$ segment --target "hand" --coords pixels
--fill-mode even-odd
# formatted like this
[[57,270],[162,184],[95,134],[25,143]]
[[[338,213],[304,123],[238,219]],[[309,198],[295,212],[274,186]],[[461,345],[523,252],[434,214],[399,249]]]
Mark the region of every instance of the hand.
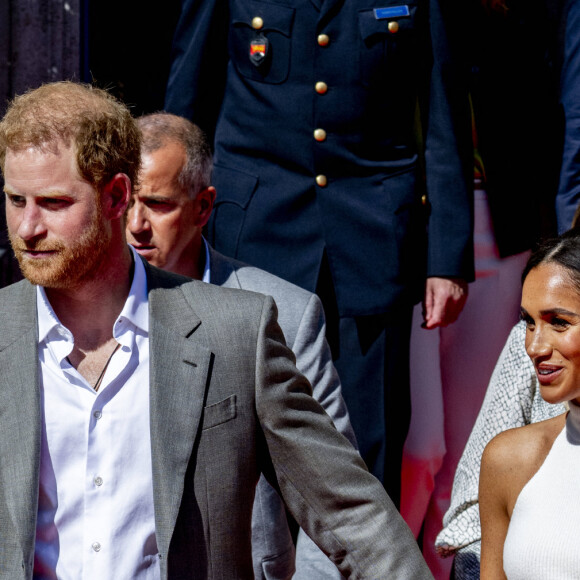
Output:
[[423,327],[427,329],[432,329],[449,325],[455,321],[464,307],[468,293],[468,285],[464,280],[457,278],[451,278],[429,277],[426,282],[425,296],[423,301],[424,317],[424,322]]

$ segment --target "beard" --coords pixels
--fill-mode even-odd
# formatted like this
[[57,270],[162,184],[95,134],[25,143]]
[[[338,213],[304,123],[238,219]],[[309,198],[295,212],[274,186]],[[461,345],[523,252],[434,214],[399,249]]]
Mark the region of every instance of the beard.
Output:
[[[103,222],[100,204],[97,203],[95,213],[89,226],[73,244],[67,245],[58,240],[50,241],[43,240],[26,242],[13,233],[9,232],[10,243],[17,259],[23,275],[33,284],[48,288],[61,289],[70,289],[98,276],[99,267],[102,257],[106,254],[112,235]],[[26,255],[25,251],[52,251],[52,255],[38,259],[32,259]]]

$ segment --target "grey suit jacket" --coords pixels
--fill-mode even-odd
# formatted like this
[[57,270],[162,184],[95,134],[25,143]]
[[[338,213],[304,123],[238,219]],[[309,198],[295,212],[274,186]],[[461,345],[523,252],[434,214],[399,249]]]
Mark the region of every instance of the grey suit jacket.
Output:
[[[325,337],[325,322],[322,304],[316,295],[267,272],[225,256],[208,246],[210,257],[210,283],[226,287],[248,290],[272,296],[278,309],[278,322],[283,332],[287,343],[296,357],[296,366],[306,377],[312,385],[314,398],[319,402],[332,419],[337,429],[356,446],[356,439],[349,420],[347,408],[342,397],[339,377],[333,364],[329,346]],[[298,569],[295,580],[319,580],[341,579],[338,570],[316,546],[305,537],[300,538],[296,557],[283,503],[279,496],[262,476],[257,487],[252,520],[252,548],[255,578],[266,580],[285,580],[291,578],[295,571],[295,560]]]
[[[412,535],[379,484],[365,468],[357,453],[333,427],[329,418],[311,396],[310,384],[295,368],[291,351],[284,346],[272,299],[257,294],[216,287],[168,274],[146,265],[150,316],[150,419],[155,520],[162,579],[253,579],[251,552],[251,515],[255,487],[261,471],[279,488],[287,506],[302,527],[327,552],[345,575],[355,578],[431,578]],[[34,288],[26,281],[0,290],[0,579],[13,580],[32,577],[38,499],[41,425],[37,326]]]

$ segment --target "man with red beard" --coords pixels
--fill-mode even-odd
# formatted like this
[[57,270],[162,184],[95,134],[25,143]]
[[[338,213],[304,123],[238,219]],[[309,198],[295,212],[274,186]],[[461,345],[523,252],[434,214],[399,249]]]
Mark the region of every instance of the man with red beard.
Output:
[[125,214],[140,165],[140,135],[126,107],[101,90],[67,82],[46,85],[14,99],[0,125],[0,166],[4,174],[9,235],[26,279],[0,292],[0,579],[109,578],[140,580],[178,578],[253,578],[250,533],[253,495],[260,472],[279,490],[290,513],[346,576],[358,578],[431,578],[412,536],[383,489],[311,395],[310,383],[297,371],[277,322],[274,301],[263,295],[212,286],[150,267],[125,242]]

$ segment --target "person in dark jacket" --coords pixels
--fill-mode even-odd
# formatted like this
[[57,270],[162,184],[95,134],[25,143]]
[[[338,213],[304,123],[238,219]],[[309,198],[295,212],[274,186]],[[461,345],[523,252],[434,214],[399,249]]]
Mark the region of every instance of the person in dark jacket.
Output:
[[215,140],[215,185],[219,193],[209,228],[209,242],[221,253],[256,265],[320,295],[327,314],[329,339],[360,449],[372,472],[383,481],[395,503],[399,499],[401,453],[409,423],[408,346],[413,304],[425,296],[425,326],[432,328],[454,322],[466,299],[466,281],[472,277],[471,157],[469,107],[453,22],[462,4],[453,0],[415,0],[403,3],[386,0],[290,0],[283,2],[227,0],[185,0],[174,40],[172,65],[166,96],[165,110],[193,120]]

